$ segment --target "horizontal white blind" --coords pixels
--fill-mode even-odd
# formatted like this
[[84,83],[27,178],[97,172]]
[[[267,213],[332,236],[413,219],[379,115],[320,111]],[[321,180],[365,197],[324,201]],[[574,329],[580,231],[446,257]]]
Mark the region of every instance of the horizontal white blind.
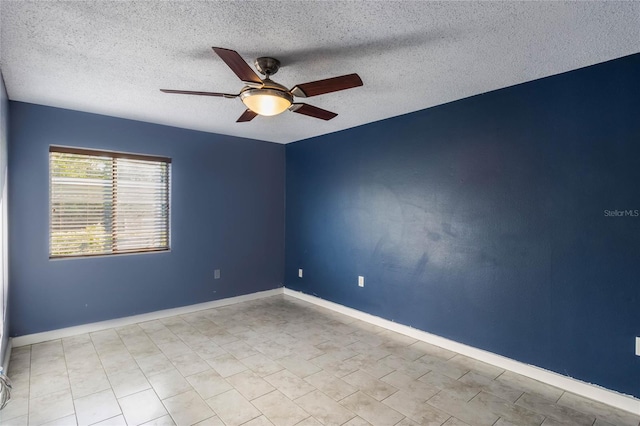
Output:
[[86,256],[164,250],[169,250],[169,209],[170,159],[107,152],[87,151],[79,149],[50,147],[50,257]]

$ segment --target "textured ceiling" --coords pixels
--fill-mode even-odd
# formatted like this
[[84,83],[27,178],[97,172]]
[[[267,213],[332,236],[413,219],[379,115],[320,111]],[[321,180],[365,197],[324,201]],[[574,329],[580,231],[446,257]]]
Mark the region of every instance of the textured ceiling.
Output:
[[[285,143],[329,133],[639,52],[640,48],[640,2],[272,2],[111,2],[105,1],[39,2],[1,1],[1,41],[0,64],[10,99],[236,136]],[[212,50],[211,45],[237,50],[251,65],[257,56],[272,56],[281,60],[282,68],[273,79],[286,86],[356,72],[363,78],[364,87],[308,98],[305,102],[340,114],[328,122],[288,112],[275,117],[259,117],[248,123],[234,123],[244,110],[241,100],[162,94],[160,88],[238,93],[243,84]]]

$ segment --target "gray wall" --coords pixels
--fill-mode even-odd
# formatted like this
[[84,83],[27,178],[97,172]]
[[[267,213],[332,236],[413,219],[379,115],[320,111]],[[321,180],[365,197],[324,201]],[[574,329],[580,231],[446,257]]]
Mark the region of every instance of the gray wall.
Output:
[[9,321],[7,309],[7,303],[9,288],[9,282],[7,278],[7,260],[8,256],[6,243],[7,237],[7,176],[7,150],[9,135],[8,121],[9,109],[8,97],[1,71],[0,72],[0,228],[0,322],[2,325],[2,338],[0,342],[0,366],[4,366],[4,357],[8,342],[9,334]]

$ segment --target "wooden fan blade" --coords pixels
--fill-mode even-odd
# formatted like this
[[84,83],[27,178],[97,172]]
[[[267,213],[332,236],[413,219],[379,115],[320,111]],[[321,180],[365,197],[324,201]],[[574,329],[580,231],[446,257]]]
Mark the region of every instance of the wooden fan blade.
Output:
[[191,95],[210,96],[215,97],[234,98],[239,95],[234,94],[218,93],[214,92],[192,91],[177,90],[165,89],[160,89],[161,92],[175,94],[186,94]]
[[322,80],[297,85],[290,91],[294,96],[301,97],[310,97],[332,92],[358,87],[364,85],[361,79],[356,73]]
[[237,52],[233,50],[215,47],[211,47],[215,52],[231,69],[242,81],[251,82],[260,84],[263,82],[260,78],[242,58]]
[[253,111],[249,109],[247,109],[238,119],[236,122],[246,122],[250,121],[258,115],[258,114]]
[[338,115],[338,114],[308,104],[302,103],[293,103],[289,109],[294,112],[317,118],[324,120],[330,120]]

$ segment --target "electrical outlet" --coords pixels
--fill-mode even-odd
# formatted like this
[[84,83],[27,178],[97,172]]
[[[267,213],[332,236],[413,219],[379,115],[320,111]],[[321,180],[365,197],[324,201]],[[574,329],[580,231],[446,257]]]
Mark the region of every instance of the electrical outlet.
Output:
[[640,337],[636,337],[635,354],[636,356],[640,356]]
[[214,279],[220,279],[220,269],[215,269],[214,272]]
[[298,272],[298,277],[301,278],[303,277],[303,269],[299,269]]
[[364,287],[364,276],[358,276],[358,286],[360,287]]

